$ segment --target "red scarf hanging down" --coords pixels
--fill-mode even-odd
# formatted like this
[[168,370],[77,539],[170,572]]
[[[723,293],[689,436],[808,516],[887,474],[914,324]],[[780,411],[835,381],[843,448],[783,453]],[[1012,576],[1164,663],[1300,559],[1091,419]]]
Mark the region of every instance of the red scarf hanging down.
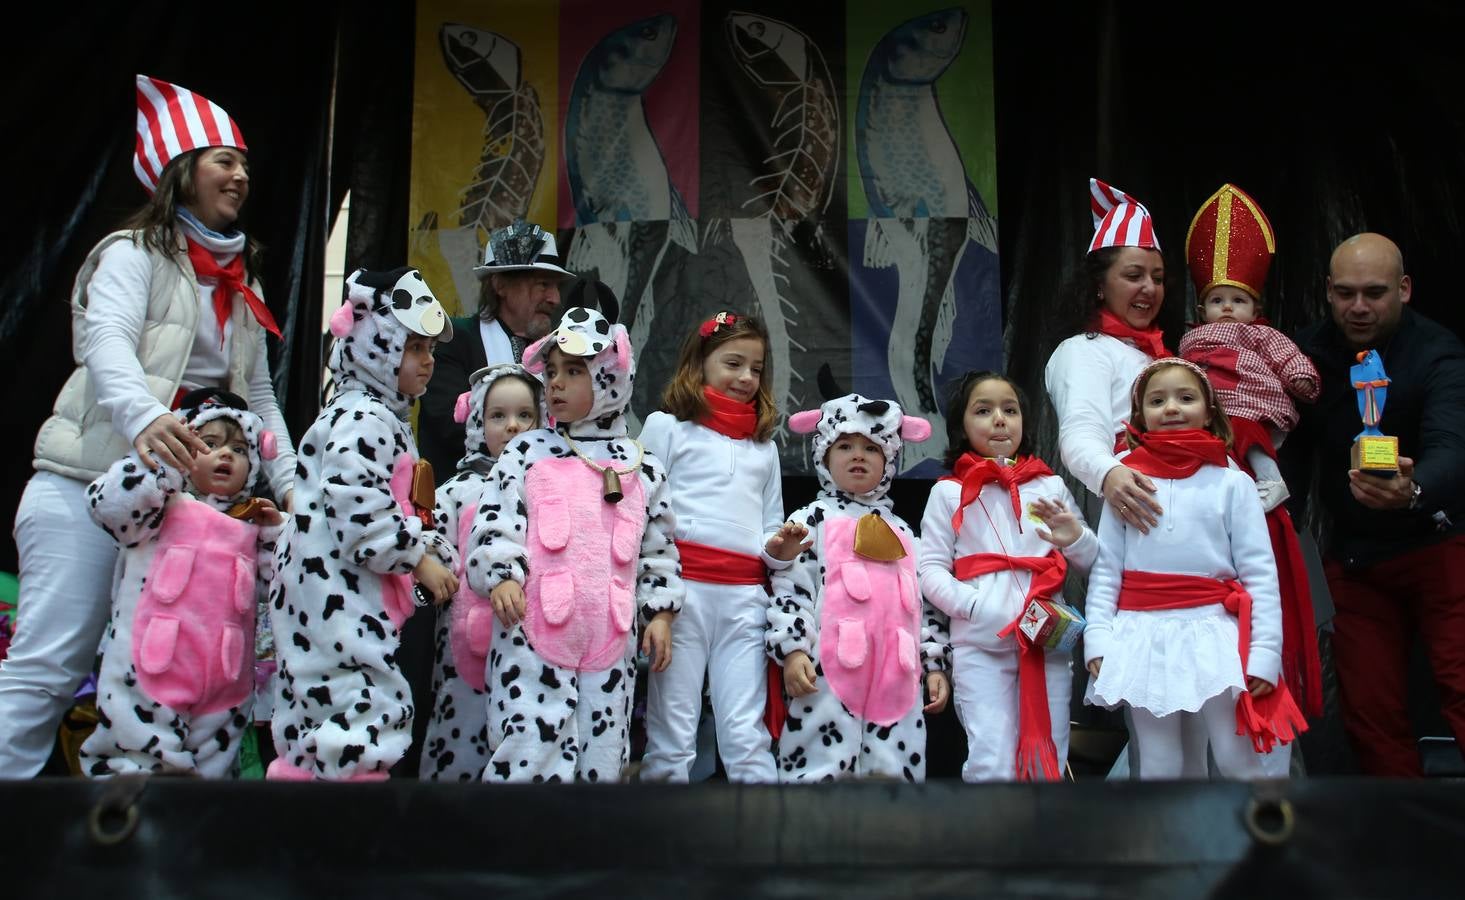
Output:
[[1006,569],[1021,569],[1034,573],[1019,616],[999,632],[998,637],[1015,636],[1019,651],[1018,683],[1019,693],[1019,734],[1016,756],[1016,778],[1021,781],[1057,780],[1061,777],[1049,714],[1044,649],[1034,645],[1017,627],[1032,599],[1050,599],[1062,586],[1067,570],[1067,559],[1056,548],[1045,557],[1011,557],[998,553],[980,553],[957,558],[953,573],[962,580]]
[[1135,329],[1106,308],[1101,308],[1094,326],[1098,332],[1121,340],[1126,339],[1133,341],[1138,348],[1155,360],[1173,355],[1164,347],[1162,329],[1153,325],[1145,329]]
[[[1281,600],[1283,632],[1282,672],[1287,682],[1298,689],[1302,710],[1310,717],[1322,716],[1321,668],[1317,645],[1316,625],[1305,564],[1289,512],[1281,505],[1265,514],[1277,567]],[[1254,472],[1246,459],[1247,450],[1257,446],[1273,459],[1277,457],[1270,436],[1264,426],[1254,420],[1240,417],[1231,417],[1234,435],[1232,457],[1241,469],[1254,477]]]
[[981,490],[988,483],[996,481],[1009,493],[1015,518],[1021,533],[1023,514],[1018,486],[1032,479],[1053,474],[1050,468],[1036,456],[1018,457],[1011,466],[994,459],[980,456],[970,451],[958,457],[953,467],[953,474],[942,479],[962,482],[960,500],[952,518],[953,536],[960,532],[965,508],[975,501]]
[[742,439],[751,437],[756,429],[758,418],[753,402],[745,403],[734,400],[708,386],[703,386],[703,394],[708,406],[708,412],[697,419],[698,423],[733,439]]
[[1127,424],[1130,433],[1136,436],[1140,443],[1123,461],[1124,465],[1152,477],[1174,479],[1190,477],[1204,464],[1227,467],[1227,451],[1225,445],[1219,438],[1201,429],[1192,429],[1140,432]]
[[[1239,636],[1238,647],[1243,673],[1248,663],[1252,614],[1252,597],[1236,580],[1221,581],[1201,576],[1159,573],[1127,570],[1123,573],[1118,602],[1118,609],[1146,611],[1191,608],[1221,603],[1228,612],[1237,617]],[[1248,690],[1242,693],[1236,703],[1237,734],[1249,736],[1257,753],[1269,753],[1277,743],[1289,743],[1308,728],[1307,723],[1294,701],[1283,676],[1271,692],[1261,697],[1254,697]]]
[[214,283],[213,304],[220,340],[223,347],[225,328],[232,306],[233,296],[237,293],[243,296],[246,304],[260,325],[277,338],[281,337],[281,332],[268,308],[261,299],[244,281],[244,266],[242,254],[238,254],[227,266],[220,266],[211,250],[188,238],[188,255],[197,279]]

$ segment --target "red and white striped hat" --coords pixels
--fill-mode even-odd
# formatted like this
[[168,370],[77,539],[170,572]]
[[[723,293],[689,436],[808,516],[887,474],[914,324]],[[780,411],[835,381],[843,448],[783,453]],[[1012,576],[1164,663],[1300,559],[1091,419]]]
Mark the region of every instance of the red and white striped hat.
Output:
[[136,126],[137,138],[134,156],[135,173],[149,193],[155,191],[159,177],[168,163],[180,155],[196,149],[211,147],[230,147],[247,151],[241,132],[235,123],[222,108],[202,96],[174,84],[139,74],[136,78],[137,113]]
[[1152,217],[1146,207],[1128,194],[1095,178],[1090,178],[1091,209],[1096,230],[1088,251],[1092,252],[1107,247],[1136,247],[1161,250],[1154,232]]

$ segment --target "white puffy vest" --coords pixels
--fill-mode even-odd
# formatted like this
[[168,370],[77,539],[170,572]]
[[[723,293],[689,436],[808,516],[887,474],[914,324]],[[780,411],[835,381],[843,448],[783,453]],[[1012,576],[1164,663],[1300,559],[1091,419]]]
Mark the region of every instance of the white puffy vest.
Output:
[[[90,482],[133,448],[127,438],[114,429],[110,416],[99,407],[89,371],[82,362],[87,339],[86,313],[89,285],[104,250],[117,240],[141,240],[138,232],[118,231],[103,238],[89,253],[77,275],[70,300],[73,324],[72,343],[76,368],[56,398],[53,415],[44,422],[36,438],[34,468]],[[200,308],[199,293],[182,235],[178,239],[179,252],[169,257],[149,251],[152,263],[146,319],[136,349],[151,395],[164,406],[171,408],[192,351]],[[228,390],[246,398],[263,331],[244,303],[234,303],[231,314],[233,323]]]

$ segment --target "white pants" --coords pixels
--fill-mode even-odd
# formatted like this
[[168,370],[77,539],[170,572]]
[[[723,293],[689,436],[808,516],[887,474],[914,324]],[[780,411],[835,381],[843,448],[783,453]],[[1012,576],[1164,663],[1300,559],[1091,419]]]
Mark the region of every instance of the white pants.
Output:
[[1139,754],[1138,776],[1142,780],[1157,780],[1206,777],[1205,742],[1198,739],[1198,731],[1204,731],[1220,777],[1231,779],[1261,779],[1269,777],[1262,764],[1264,756],[1256,753],[1249,738],[1236,734],[1235,699],[1229,691],[1206,701],[1197,713],[1180,712],[1158,718],[1144,709],[1131,708],[1132,737]]
[[722,585],[688,581],[686,601],[672,628],[672,662],[666,671],[649,675],[647,706],[647,747],[640,774],[642,780],[687,783],[695,756],[704,675],[708,680],[720,754],[730,782],[773,783],[778,778],[769,735],[763,719],[767,700],[767,658],[764,646],[768,598],[761,585]]
[[[967,736],[967,759],[961,772],[965,782],[1012,780],[1016,777],[1016,755],[1019,731],[1018,649],[1013,641],[1003,650],[990,650],[969,644],[957,644],[953,649],[953,700]],[[1069,707],[1072,690],[1071,656],[1065,652],[1046,653],[1045,670],[1051,731],[1061,772],[1066,765],[1070,733]]]
[[0,663],[0,778],[30,778],[37,774],[49,758],[61,718],[71,705],[76,689],[91,671],[108,618],[117,547],[111,537],[90,518],[84,482],[41,470],[29,480],[17,510],[14,533],[19,556],[20,586],[16,612],[16,634],[5,660]]

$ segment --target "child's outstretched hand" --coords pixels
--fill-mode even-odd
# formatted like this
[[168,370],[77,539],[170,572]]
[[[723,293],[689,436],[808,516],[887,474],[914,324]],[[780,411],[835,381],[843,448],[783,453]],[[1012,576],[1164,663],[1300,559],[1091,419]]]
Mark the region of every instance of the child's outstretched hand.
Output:
[[809,656],[803,651],[795,651],[787,656],[784,663],[784,687],[789,696],[793,698],[801,697],[818,691],[816,684],[816,669]]
[[1247,681],[1247,688],[1249,693],[1255,698],[1259,698],[1271,693],[1274,689],[1274,685],[1258,677],[1252,676],[1248,676]]
[[458,578],[429,553],[425,553],[414,568],[413,573],[415,580],[432,594],[435,606],[443,606],[458,590]]
[[512,580],[505,580],[491,590],[490,599],[497,619],[503,626],[512,626],[522,621],[526,608],[526,599],[521,584]]
[[663,611],[656,614],[648,624],[643,634],[641,645],[641,652],[647,655],[651,662],[651,671],[657,673],[665,671],[672,659],[671,629],[676,613],[669,611]]
[[1094,677],[1098,677],[1100,673],[1103,658],[1099,657],[1091,661],[1087,664],[1087,668],[1090,674]]
[[805,541],[809,531],[805,525],[788,520],[766,543],[765,550],[769,556],[782,561],[790,561],[812,545],[812,540]]
[[1076,514],[1066,508],[1065,504],[1045,498],[1040,498],[1031,504],[1032,513],[1042,519],[1048,530],[1037,529],[1038,537],[1061,549],[1072,545],[1082,534],[1082,524]]
[[924,713],[938,714],[944,710],[950,697],[950,686],[946,673],[937,671],[927,673],[925,680],[926,689],[929,701],[923,708]]

